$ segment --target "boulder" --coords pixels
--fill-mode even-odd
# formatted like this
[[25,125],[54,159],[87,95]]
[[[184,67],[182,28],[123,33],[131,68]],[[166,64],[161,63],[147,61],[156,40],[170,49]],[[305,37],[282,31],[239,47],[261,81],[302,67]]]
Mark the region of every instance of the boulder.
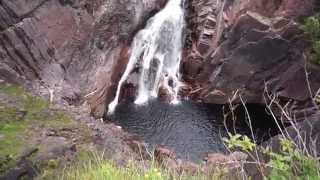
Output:
[[165,146],[159,145],[158,145],[155,150],[154,153],[155,158],[159,163],[163,163],[164,162],[168,159],[176,159],[176,155],[174,151],[171,149]]
[[185,171],[183,170],[181,166],[182,163],[179,163],[179,161],[177,159],[175,151],[168,147],[162,145],[159,145],[155,148],[154,152],[154,156],[157,163],[161,166],[169,170],[173,170],[179,172]]
[[264,94],[266,87],[269,93],[277,94],[281,99],[290,99],[296,102],[302,103],[310,101],[310,93],[314,94],[320,87],[319,78],[319,66],[312,64],[308,62],[304,53],[307,44],[304,41],[303,32],[298,24],[292,18],[276,17],[272,18],[264,16],[259,13],[246,10],[247,11],[239,11],[240,15],[232,22],[230,27],[226,29],[222,40],[219,46],[207,56],[202,57],[202,64],[199,68],[199,59],[193,66],[193,61],[189,61],[187,67],[198,67],[198,71],[196,75],[193,68],[191,73],[194,77],[189,77],[188,69],[184,69],[186,78],[184,79],[191,79],[192,83],[200,91],[197,91],[198,96],[194,99],[199,99],[206,103],[223,104],[227,104],[231,100],[236,103],[240,102],[236,95],[241,95],[245,102],[265,104]]
[[182,162],[178,169],[178,172],[182,174],[183,173],[185,173],[189,175],[197,175],[199,173],[200,169],[200,165],[189,161],[184,161],[186,162]]
[[228,155],[226,155],[219,153],[209,153],[205,158],[205,162],[206,162],[202,167],[202,171],[206,173],[207,174],[212,174],[215,172],[213,171],[225,169],[229,172],[236,172],[243,166],[243,162],[247,160],[248,156],[246,153],[244,153],[236,151]]
[[237,151],[227,155],[219,153],[208,153],[204,159],[204,163],[200,164],[185,160],[177,159],[175,152],[171,149],[165,146],[158,145],[154,151],[155,159],[156,161],[165,168],[169,170],[173,170],[181,174],[196,175],[200,172],[204,173],[205,175],[210,176],[215,175],[219,171],[223,170],[225,172],[223,178],[226,179],[236,179],[241,177],[239,173],[245,161],[247,160],[248,156],[246,153],[239,152]]

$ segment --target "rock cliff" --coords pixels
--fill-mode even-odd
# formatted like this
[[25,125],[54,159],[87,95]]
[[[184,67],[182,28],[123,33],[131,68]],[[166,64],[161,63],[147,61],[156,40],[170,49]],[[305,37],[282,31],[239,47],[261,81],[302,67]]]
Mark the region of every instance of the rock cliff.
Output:
[[[266,102],[264,96],[265,92],[275,94],[285,101],[293,100],[292,107],[299,107],[301,110],[301,104],[306,107],[310,99],[320,87],[319,80],[319,67],[310,63],[305,54],[305,48],[308,46],[299,22],[301,18],[312,13],[316,6],[315,1],[310,0],[300,1],[243,1],[227,1],[227,3],[220,3],[219,7],[211,5],[217,1],[197,1],[193,3],[194,8],[196,11],[196,17],[191,20],[192,24],[197,24],[201,31],[197,31],[192,43],[193,47],[190,51],[189,55],[184,62],[183,69],[186,81],[190,82],[193,87],[189,94],[190,96],[205,102],[210,103],[226,104],[230,101],[240,103],[239,94],[247,103],[258,103],[262,104]],[[202,36],[210,34],[207,32],[212,32],[205,41]],[[216,15],[219,8],[220,8],[222,15]],[[210,25],[205,23],[210,22]]]
[[104,0],[89,1],[85,0],[37,0],[33,1],[21,0],[16,1],[6,0],[0,2],[0,58],[0,75],[1,79],[26,85],[38,92],[54,96],[56,100],[63,99],[71,103],[77,103],[86,98],[91,105],[93,115],[101,117],[106,108],[105,104],[109,96],[113,94],[114,87],[122,72],[126,63],[129,45],[134,33],[143,26],[147,19],[164,5],[166,1],[154,1],[136,0],[132,1]]
[[[78,104],[86,100],[91,106],[92,114],[96,117],[101,117],[105,111],[108,103],[113,98],[116,85],[124,69],[128,59],[131,41],[135,33],[144,26],[148,18],[158,11],[165,5],[166,1],[144,0],[90,0],[36,0],[32,1],[22,0],[3,0],[0,4],[0,78],[7,81],[23,84],[36,92],[52,98],[57,101],[64,100],[71,104]],[[311,0],[257,0],[225,0],[201,0],[188,2],[189,10],[187,29],[188,39],[182,66],[183,78],[189,86],[188,95],[194,99],[210,103],[226,104],[238,92],[248,103],[264,103],[263,95],[266,88],[272,93],[277,94],[283,99],[294,100],[295,104],[306,104],[311,95],[320,88],[318,66],[309,63],[304,53],[307,44],[304,40],[303,33],[298,22],[301,17],[312,14],[317,5],[317,1]],[[235,103],[240,100],[234,97]]]

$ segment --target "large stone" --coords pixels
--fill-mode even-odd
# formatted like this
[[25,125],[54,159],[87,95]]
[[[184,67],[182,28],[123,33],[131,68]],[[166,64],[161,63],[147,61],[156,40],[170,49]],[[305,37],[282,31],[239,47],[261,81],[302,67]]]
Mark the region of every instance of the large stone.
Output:
[[174,160],[176,159],[176,155],[174,151],[174,150],[171,149],[167,147],[160,145],[162,146],[158,145],[160,146],[157,146],[154,152],[155,159],[161,164],[167,161],[167,159],[174,159]]
[[48,54],[49,46],[43,38],[37,34],[38,30],[36,25],[34,19],[26,18],[21,22],[17,24],[11,28],[7,29],[0,34],[0,51],[2,58],[2,62],[9,66],[11,69],[15,70],[18,75],[30,80],[33,80],[40,77],[40,73],[46,64],[50,63],[54,59]]
[[0,29],[1,31],[6,29],[11,26],[17,23],[23,19],[29,16],[39,7],[48,0],[35,0],[31,1],[25,0],[14,0],[16,1],[8,0],[3,0],[2,2],[1,0],[0,11]]
[[[200,73],[195,78],[194,84],[198,84],[202,87],[198,97],[205,102],[210,103],[227,104],[231,99],[235,102],[240,102],[240,99],[234,99],[235,94],[240,94],[246,102],[265,104],[264,93],[266,87],[270,93],[279,95],[280,98],[291,99],[302,103],[310,100],[309,83],[313,94],[319,89],[320,85],[318,80],[320,77],[318,66],[307,63],[304,53],[305,44],[303,40],[303,33],[298,24],[291,20],[284,18],[269,18],[253,12],[248,11],[237,19],[229,32],[224,35],[228,38],[209,56],[205,57]],[[308,71],[308,77],[305,75]]]

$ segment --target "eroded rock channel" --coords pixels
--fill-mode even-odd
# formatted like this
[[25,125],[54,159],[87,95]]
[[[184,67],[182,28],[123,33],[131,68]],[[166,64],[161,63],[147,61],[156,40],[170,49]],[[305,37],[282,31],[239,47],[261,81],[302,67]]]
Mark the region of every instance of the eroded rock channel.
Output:
[[[8,123],[21,125],[34,133],[18,135],[24,137],[25,142],[42,153],[44,149],[59,149],[58,153],[51,158],[63,159],[62,164],[73,158],[82,148],[87,149],[93,146],[109,153],[119,164],[123,164],[131,156],[141,161],[141,145],[152,151],[158,145],[168,146],[176,151],[178,159],[198,161],[209,152],[227,153],[221,138],[226,136],[227,132],[244,134],[256,140],[258,145],[268,143],[277,144],[279,139],[278,133],[279,127],[285,129],[289,136],[298,137],[296,131],[306,134],[304,149],[311,150],[313,146],[320,146],[319,142],[310,141],[319,137],[319,107],[316,100],[319,95],[320,81],[320,66],[311,60],[313,51],[303,27],[305,18],[316,13],[320,8],[318,0],[136,0],[1,0],[0,5],[0,111],[3,115],[0,120],[0,141],[4,143],[12,142],[5,131]],[[57,115],[54,121],[64,119],[55,113],[60,110],[71,117],[72,126],[54,127],[43,125],[45,116]],[[161,30],[155,31],[163,23],[151,22],[171,1],[178,10],[171,9],[161,16],[172,20],[165,19]],[[16,96],[16,89],[11,87],[24,87],[30,94]],[[108,114],[110,104],[115,98],[118,104],[113,115]],[[27,103],[30,99],[40,104],[36,112]],[[144,101],[139,106],[134,103],[138,94]],[[47,164],[52,156],[41,159],[41,165]],[[138,34],[148,29],[159,34]],[[41,172],[32,166],[35,170],[29,174],[33,177]],[[40,97],[47,100],[42,107],[43,102],[34,97]],[[133,58],[134,62],[128,71],[127,66]],[[23,157],[19,153],[14,151],[16,157]],[[171,106],[178,98],[181,102]],[[40,145],[51,147],[41,149]],[[85,130],[86,134],[76,135]],[[8,152],[0,150],[0,155]],[[140,48],[134,49],[134,43]],[[179,18],[173,22],[172,17]],[[37,151],[32,151],[38,157]]]

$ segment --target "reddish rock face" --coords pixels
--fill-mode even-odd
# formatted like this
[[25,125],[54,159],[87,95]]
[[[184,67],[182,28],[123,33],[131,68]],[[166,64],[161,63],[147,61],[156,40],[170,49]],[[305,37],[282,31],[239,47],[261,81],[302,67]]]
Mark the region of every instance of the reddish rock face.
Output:
[[0,28],[2,32],[0,36],[0,78],[23,84],[28,84],[41,93],[48,94],[47,90],[39,87],[37,82],[41,81],[42,86],[54,90],[54,94],[57,100],[64,99],[71,103],[78,99],[87,99],[91,106],[93,115],[100,118],[106,110],[106,105],[113,95],[117,82],[120,78],[128,59],[130,42],[136,32],[143,25],[150,15],[161,9],[167,1],[141,0],[132,1],[102,0],[56,1],[36,0],[32,1],[20,0],[15,1],[5,0],[0,5]]
[[272,17],[281,16],[294,18],[309,15],[313,13],[315,9],[315,5],[316,1],[314,0],[241,0],[236,2],[231,6],[230,7],[231,10],[234,15],[239,15],[244,11],[248,10],[256,12],[264,16],[268,17]]
[[[277,5],[275,8],[274,15],[276,16],[295,17],[305,16],[310,15],[313,13],[314,13],[316,0],[283,0],[279,2],[281,3],[276,4],[278,3],[273,3]],[[264,7],[264,9],[267,9],[267,7]],[[262,6],[261,10],[263,8]]]
[[[3,0],[0,6],[0,69],[0,77],[5,80],[29,85],[44,94],[48,94],[50,89],[54,91],[56,100],[66,99],[69,103],[80,102],[86,98],[91,106],[93,115],[100,118],[106,110],[106,106],[113,98],[117,84],[123,72],[130,53],[130,43],[135,33],[145,25],[147,19],[166,4],[167,0],[138,0],[134,1],[102,0],[56,1],[36,0],[31,1],[23,0]],[[293,98],[300,101],[307,99],[306,93],[303,69],[304,58],[302,49],[304,45],[299,36],[302,32],[291,20],[297,17],[306,15],[314,9],[315,0],[251,0],[229,1],[224,5],[215,0],[200,0],[191,2],[192,13],[190,23],[196,25],[192,32],[192,46],[184,56],[183,71],[184,76],[194,88],[187,88],[198,95],[198,99],[211,103],[224,103],[233,95],[233,91],[242,89],[249,102],[260,102],[262,89],[265,81],[269,81],[271,85],[271,90],[286,98]],[[290,19],[279,21],[275,17],[281,15]],[[309,71],[316,75],[317,68],[311,66]],[[311,84],[319,77],[315,75],[310,77]],[[320,86],[316,82],[312,87],[316,88]]]
[[[203,26],[203,22],[218,22],[218,16],[213,16],[209,13],[223,7],[212,7],[203,2],[213,3],[210,1],[200,1],[194,2],[193,6],[197,10],[191,23],[196,25],[201,31],[196,31],[195,39],[193,39],[193,46],[183,65],[184,79],[193,85],[190,89],[190,96],[197,100],[201,100],[207,103],[212,103],[225,104],[232,100],[236,103],[240,101],[236,97],[240,94],[247,103],[265,103],[263,96],[264,91],[267,86],[269,93],[274,93],[279,95],[285,99],[292,99],[300,103],[309,101],[309,97],[307,81],[305,74],[305,66],[306,58],[303,53],[306,46],[304,41],[303,32],[298,24],[295,20],[312,12],[315,7],[315,1],[311,0],[242,0],[238,1],[228,1],[224,8],[223,19],[221,22],[222,26]],[[201,37],[204,31],[223,31],[223,35],[216,37],[217,47],[210,38],[205,49],[208,53],[203,53],[203,46],[198,43],[203,41]],[[307,65],[307,70],[310,74],[308,79],[311,85],[312,92],[316,92],[320,85],[317,80],[320,76],[317,72],[319,68],[312,65]],[[201,9],[207,9],[202,14]]]

